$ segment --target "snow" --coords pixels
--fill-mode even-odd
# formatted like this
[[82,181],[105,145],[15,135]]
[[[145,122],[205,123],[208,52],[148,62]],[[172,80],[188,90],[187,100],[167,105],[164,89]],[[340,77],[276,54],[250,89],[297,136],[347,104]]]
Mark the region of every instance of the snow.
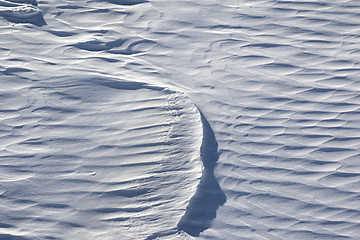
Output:
[[23,0],[0,0],[0,144],[0,239],[277,239],[360,239],[359,203],[360,157],[360,84],[360,2],[353,0],[326,1],[299,0],[202,0],[198,1],[130,0],[51,0],[47,1]]

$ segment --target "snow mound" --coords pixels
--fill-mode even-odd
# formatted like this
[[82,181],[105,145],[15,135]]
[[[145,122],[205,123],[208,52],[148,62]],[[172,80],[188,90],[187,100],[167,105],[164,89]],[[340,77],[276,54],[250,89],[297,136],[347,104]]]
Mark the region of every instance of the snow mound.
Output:
[[41,26],[46,24],[43,18],[42,11],[37,7],[37,3],[35,0],[33,1],[29,1],[23,0],[25,1],[15,0],[0,0],[0,15],[9,21],[17,23],[31,23],[38,26]]
[[196,191],[203,169],[200,157],[200,150],[202,138],[202,126],[199,112],[186,95],[158,87],[154,87],[139,83],[93,78],[76,83],[68,81],[43,85],[39,84],[31,89],[11,90],[11,85],[2,93],[0,106],[2,114],[1,136],[2,142],[0,177],[0,201],[3,208],[0,215],[0,224],[10,224],[9,235],[31,238],[97,239],[114,239],[118,236],[128,239],[144,239],[150,236],[163,236],[176,232],[178,223],[184,214],[189,201]]

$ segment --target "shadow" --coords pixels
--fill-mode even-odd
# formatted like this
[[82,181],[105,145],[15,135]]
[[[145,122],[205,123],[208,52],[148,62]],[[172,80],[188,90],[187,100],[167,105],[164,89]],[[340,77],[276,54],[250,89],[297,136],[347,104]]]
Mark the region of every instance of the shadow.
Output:
[[203,140],[201,148],[201,157],[204,167],[204,171],[197,190],[194,196],[192,197],[184,215],[181,219],[178,225],[178,230],[182,230],[192,236],[197,237],[202,232],[210,227],[212,221],[216,216],[216,210],[226,202],[226,198],[217,181],[214,174],[214,169],[217,163],[219,155],[217,148],[218,146],[213,130],[202,113],[200,112],[203,128]]
[[26,3],[24,4],[30,4],[34,6],[38,6],[37,1],[38,0],[10,0],[10,2],[22,4]]
[[163,87],[159,87],[146,84],[147,83],[139,82],[122,81],[116,80],[108,80],[101,78],[91,78],[87,80],[90,81],[94,83],[99,85],[104,86],[115,89],[126,90],[133,90],[144,89],[148,89],[156,91],[163,91],[164,89]]
[[28,18],[23,18],[10,15],[6,13],[0,14],[1,15],[7,20],[10,22],[17,23],[29,23],[39,27],[41,27],[47,24],[44,19],[42,13],[41,14],[40,12],[35,15]]
[[136,5],[148,2],[147,0],[103,0],[101,1],[106,1],[111,3],[125,6],[129,6]]
[[0,234],[0,240],[30,240],[30,238],[22,237],[23,236],[18,236],[7,234]]

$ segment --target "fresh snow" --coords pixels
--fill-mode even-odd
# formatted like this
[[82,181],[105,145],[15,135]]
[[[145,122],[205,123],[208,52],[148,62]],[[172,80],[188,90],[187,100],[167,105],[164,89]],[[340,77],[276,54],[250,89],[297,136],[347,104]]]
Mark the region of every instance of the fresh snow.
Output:
[[249,240],[360,239],[360,2],[356,0],[201,0],[197,1],[129,0],[0,0],[0,207],[0,240],[65,239],[123,240],[132,239],[200,239]]

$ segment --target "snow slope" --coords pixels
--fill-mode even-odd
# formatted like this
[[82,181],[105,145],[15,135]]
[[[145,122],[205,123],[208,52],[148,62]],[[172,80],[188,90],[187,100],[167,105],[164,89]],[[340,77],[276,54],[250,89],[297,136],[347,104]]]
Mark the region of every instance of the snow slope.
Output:
[[0,168],[0,239],[297,239],[360,239],[360,162],[360,96],[360,2],[353,0],[326,1],[304,0],[235,0],[231,1],[205,0],[196,1],[130,0],[52,0],[46,1],[0,0],[0,69],[1,73],[0,106],[1,161]]

